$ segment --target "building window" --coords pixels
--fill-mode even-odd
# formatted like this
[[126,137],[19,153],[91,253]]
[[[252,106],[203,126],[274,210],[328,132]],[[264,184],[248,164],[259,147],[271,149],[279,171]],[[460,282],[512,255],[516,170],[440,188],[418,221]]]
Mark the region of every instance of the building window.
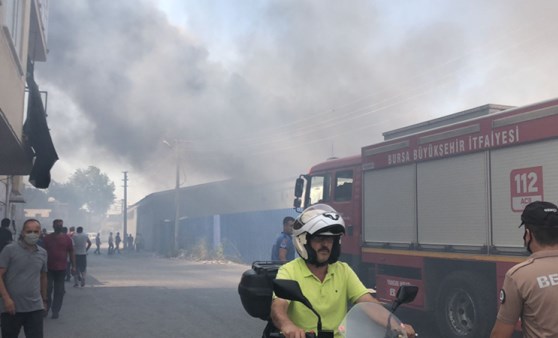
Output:
[[16,55],[20,63],[24,61],[21,58],[23,39],[23,32],[24,10],[24,0],[5,0],[1,1],[5,4],[5,24],[3,29],[11,40],[13,51]]

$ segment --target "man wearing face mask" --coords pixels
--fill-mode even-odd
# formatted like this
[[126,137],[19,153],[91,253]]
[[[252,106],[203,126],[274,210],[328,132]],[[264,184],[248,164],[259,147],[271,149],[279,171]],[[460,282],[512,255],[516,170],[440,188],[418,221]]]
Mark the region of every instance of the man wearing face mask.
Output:
[[59,312],[62,306],[63,298],[65,290],[64,281],[66,273],[66,269],[69,259],[72,265],[72,273],[75,274],[75,269],[76,265],[73,244],[71,238],[66,234],[62,232],[63,228],[63,220],[57,219],[53,221],[54,233],[48,234],[44,239],[44,246],[48,254],[48,276],[47,299],[48,301],[46,315],[49,309],[52,309],[52,318],[55,319],[59,317]]
[[6,246],[0,254],[0,295],[2,296],[0,321],[2,337],[18,337],[22,326],[26,337],[33,337],[38,338],[43,337],[43,312],[46,307],[47,267],[47,252],[37,244],[41,229],[39,221],[32,219],[27,219],[24,224],[19,240]]
[[538,201],[530,203],[526,206],[521,216],[522,222],[520,226],[525,226],[523,238],[526,247],[531,256],[525,261],[511,268],[506,274],[499,298],[501,303],[496,322],[492,331],[491,338],[507,338],[512,337],[516,323],[521,318],[522,329],[524,337],[528,338],[541,337],[558,337],[558,317],[556,313],[558,309],[558,207],[553,203]]

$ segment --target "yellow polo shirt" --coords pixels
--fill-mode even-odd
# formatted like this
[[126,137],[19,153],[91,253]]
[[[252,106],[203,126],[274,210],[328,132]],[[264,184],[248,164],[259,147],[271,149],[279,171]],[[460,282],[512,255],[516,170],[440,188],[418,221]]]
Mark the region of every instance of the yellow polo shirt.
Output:
[[[292,261],[281,266],[277,274],[277,279],[288,279],[298,281],[303,293],[320,315],[322,319],[322,329],[327,330],[334,330],[336,338],[341,336],[337,329],[347,312],[349,302],[352,304],[360,297],[368,292],[367,288],[361,282],[353,270],[345,262],[338,262],[328,265],[327,275],[322,283],[308,268],[305,261],[299,257]],[[295,325],[307,331],[312,331],[317,332],[317,318],[314,313],[301,303],[293,301],[289,303],[288,315]]]

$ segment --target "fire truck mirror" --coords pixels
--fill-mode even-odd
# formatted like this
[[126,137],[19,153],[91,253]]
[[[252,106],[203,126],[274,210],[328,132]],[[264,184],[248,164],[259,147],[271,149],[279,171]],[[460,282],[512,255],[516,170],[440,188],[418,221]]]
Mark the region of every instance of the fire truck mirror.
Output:
[[299,209],[301,206],[301,199],[299,198],[295,198],[293,204],[293,205],[295,209]]
[[301,197],[303,192],[304,184],[304,179],[300,177],[298,178],[297,179],[295,185],[295,191],[294,193],[297,198],[297,199]]

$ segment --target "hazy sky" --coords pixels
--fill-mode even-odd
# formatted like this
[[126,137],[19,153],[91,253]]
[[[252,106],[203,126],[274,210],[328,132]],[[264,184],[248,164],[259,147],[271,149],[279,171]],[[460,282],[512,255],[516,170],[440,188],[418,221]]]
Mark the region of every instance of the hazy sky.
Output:
[[60,158],[52,172],[54,181],[64,182],[76,169],[96,165],[116,183],[118,199],[122,199],[122,171],[129,171],[129,200],[132,204],[151,192],[175,187],[175,152],[162,142],[178,142],[183,186],[232,177],[267,181],[292,180],[326,157],[359,154],[360,147],[382,141],[382,132],[486,104],[523,105],[558,96],[558,46],[556,42],[558,1],[405,0],[391,1],[282,0],[278,1],[237,0],[101,0],[89,1],[59,0],[49,2],[48,61],[37,66],[37,79],[41,90],[48,90],[48,123]]

